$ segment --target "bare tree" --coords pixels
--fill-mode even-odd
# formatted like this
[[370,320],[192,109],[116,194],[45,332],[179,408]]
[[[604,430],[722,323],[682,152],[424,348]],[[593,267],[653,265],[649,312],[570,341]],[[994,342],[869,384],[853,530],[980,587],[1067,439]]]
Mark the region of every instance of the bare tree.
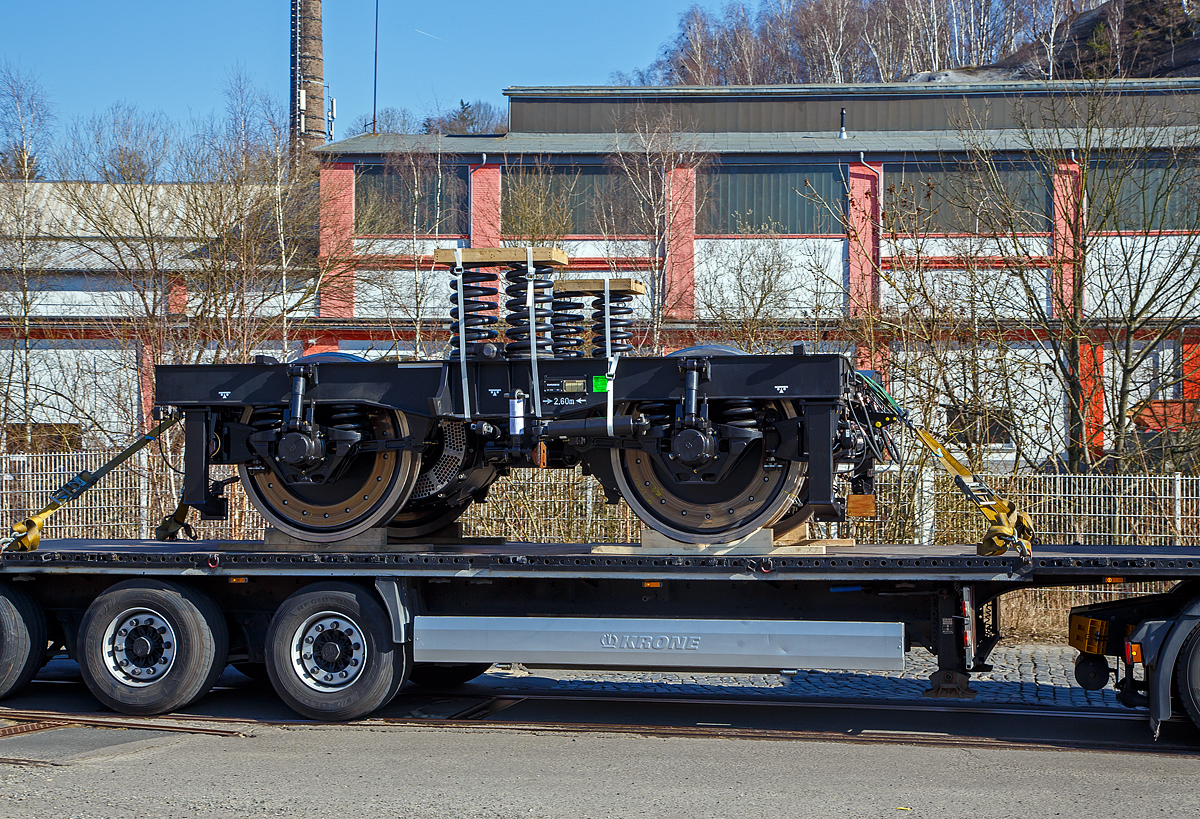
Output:
[[[1073,472],[1086,467],[1105,442],[1094,433],[1095,418],[1088,418],[1088,406],[1103,396],[1108,453],[1124,469],[1133,467],[1139,455],[1129,418],[1135,403],[1153,395],[1168,397],[1179,381],[1181,361],[1165,372],[1150,365],[1200,312],[1200,134],[1195,115],[1183,101],[1122,97],[1101,80],[1089,91],[1045,102],[1027,101],[1020,110],[1020,140],[1028,157],[1057,181],[1053,193],[1060,220],[1052,263],[1049,299],[1045,293],[1044,242],[1031,229],[1029,215],[999,183],[998,162],[988,131],[968,130],[978,188],[999,205],[979,213],[981,228],[1010,248],[1013,261],[1003,274],[1022,295],[1024,320],[1051,357],[1068,398],[1068,463]],[[978,194],[963,199],[967,209],[980,199]],[[1103,381],[1092,376],[1102,365],[1107,374]]]
[[434,268],[433,249],[448,237],[466,232],[466,180],[454,156],[441,149],[441,139],[425,137],[397,137],[380,166],[360,172],[356,181],[355,231],[359,245],[355,255],[379,257],[361,266],[376,268],[359,270],[359,276],[371,293],[363,307],[391,322],[393,351],[419,357],[434,357],[442,353],[445,340],[439,331],[444,322],[448,303],[448,274]]
[[712,159],[700,148],[697,136],[685,130],[674,116],[637,110],[615,135],[613,151],[607,156],[608,175],[603,187],[596,192],[596,213],[604,240],[608,264],[615,275],[636,274],[647,286],[647,347],[656,353],[662,351],[664,321],[673,312],[690,309],[695,295],[683,276],[674,274],[691,261],[687,257],[692,252],[684,226],[694,223],[694,214],[702,207],[703,193],[696,184],[699,173]]

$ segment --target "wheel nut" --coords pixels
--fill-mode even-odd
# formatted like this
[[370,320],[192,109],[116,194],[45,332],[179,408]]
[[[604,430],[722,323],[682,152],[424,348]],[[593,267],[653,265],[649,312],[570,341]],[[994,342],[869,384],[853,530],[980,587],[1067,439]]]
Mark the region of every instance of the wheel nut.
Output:
[[168,663],[168,659],[165,657],[159,659],[159,664],[165,665]]
[[350,661],[350,665],[355,667],[359,665],[359,660],[357,659],[351,659]]
[[353,635],[353,630],[348,628],[344,630],[344,634],[348,637],[349,637]]
[[172,648],[172,644],[169,642],[164,642],[163,645],[163,649],[165,650],[169,650]]
[[340,625],[339,621],[334,621],[330,623],[330,628],[334,629],[338,629]]
[[139,620],[135,619],[131,619],[129,622],[129,627],[135,627],[139,625]]
[[135,668],[130,672],[135,676],[140,676],[142,670]]
[[353,650],[357,651],[362,649],[361,643],[355,642],[352,646]]
[[119,665],[123,667],[125,667],[129,665],[129,661],[126,659],[123,659],[119,660]]
[[147,625],[153,625],[155,619],[151,618],[146,618],[145,623]]
[[127,634],[128,633],[126,629],[121,629],[116,633],[120,636],[126,636]]
[[314,629],[318,632],[323,632],[324,630],[324,626],[320,624],[318,624]]
[[326,674],[324,678],[327,681],[331,681],[333,678],[332,674]]
[[312,636],[308,636],[304,638],[305,645],[306,644],[311,644],[314,642],[314,638]]
[[146,669],[146,674],[148,675],[152,675],[155,673],[155,669],[152,667],[150,667]]
[[312,654],[310,653],[306,653],[302,655],[302,659],[309,660],[313,659],[312,658]]
[[164,627],[159,627],[157,631],[161,635],[166,633],[166,628]]
[[345,671],[341,671],[343,672],[340,672],[340,677],[342,678],[346,678],[349,674]]

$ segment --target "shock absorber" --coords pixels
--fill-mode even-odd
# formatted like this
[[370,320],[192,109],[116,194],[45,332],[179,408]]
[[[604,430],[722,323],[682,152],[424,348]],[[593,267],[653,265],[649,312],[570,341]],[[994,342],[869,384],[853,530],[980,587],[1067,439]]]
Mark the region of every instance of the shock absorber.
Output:
[[555,358],[569,359],[583,357],[583,341],[582,336],[584,329],[582,325],[584,304],[569,297],[555,297],[552,303],[553,314],[551,321],[552,326],[551,333],[553,353]]
[[459,358],[460,348],[459,332],[464,332],[469,357],[475,356],[480,345],[497,338],[498,333],[494,326],[499,321],[496,314],[497,304],[485,298],[498,294],[498,288],[489,285],[499,280],[496,273],[478,269],[467,269],[462,273],[464,319],[459,317],[458,276],[452,276],[450,280],[451,298],[450,323],[450,359],[455,360]]
[[[509,298],[506,302],[508,328],[505,333],[508,342],[504,348],[507,359],[526,360],[531,358],[531,333],[536,347],[538,358],[549,357],[551,352],[552,286],[551,275],[552,269],[548,267],[535,267],[531,280],[524,264],[509,270],[505,277],[509,283],[505,290]],[[528,292],[531,281],[533,292],[533,314],[531,318],[528,301]]]

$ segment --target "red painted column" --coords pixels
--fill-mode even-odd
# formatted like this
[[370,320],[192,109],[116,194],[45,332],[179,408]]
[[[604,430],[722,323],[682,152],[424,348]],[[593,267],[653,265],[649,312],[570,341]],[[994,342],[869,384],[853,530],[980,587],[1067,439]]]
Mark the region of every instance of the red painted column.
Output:
[[167,301],[168,313],[172,315],[179,315],[186,314],[188,310],[188,293],[186,280],[182,277],[174,276],[167,281]]
[[330,163],[322,167],[320,174],[320,208],[319,258],[322,278],[318,299],[318,314],[322,317],[353,317],[355,302],[354,235],[354,166],[350,163]]
[[1104,369],[1104,347],[1099,345],[1080,344],[1080,380],[1082,391],[1082,406],[1086,446],[1096,455],[1100,454],[1104,447],[1105,398]]
[[1083,284],[1075,280],[1080,273],[1080,265],[1076,245],[1082,225],[1083,213],[1083,186],[1082,171],[1077,162],[1058,162],[1052,176],[1052,191],[1053,217],[1051,254],[1054,266],[1052,273],[1051,312],[1054,317],[1069,315],[1075,308],[1075,288]]
[[1200,344],[1195,340],[1184,340],[1180,347],[1182,376],[1181,391],[1181,397],[1185,400],[1200,400]]
[[143,340],[138,344],[137,355],[138,378],[139,384],[139,399],[141,416],[139,421],[143,435],[155,424],[152,417],[154,402],[155,383],[154,372],[155,358],[152,343]]
[[882,163],[854,164],[849,165],[848,195],[849,199],[847,233],[847,312],[852,317],[876,311],[879,306],[879,264],[880,260],[879,211],[879,188]]
[[664,271],[665,296],[664,305],[664,317],[672,319],[691,320],[695,315],[695,254],[697,173],[694,167],[679,167],[668,172],[667,209],[667,249]]
[[[847,244],[846,261],[847,314],[853,318],[868,319],[879,310],[880,292],[879,270],[881,258],[879,223],[880,182],[883,163],[852,163],[848,171],[848,198],[846,240]],[[856,365],[859,369],[873,370],[885,381],[888,364],[886,340],[872,335],[872,338],[861,337],[857,346]]]
[[470,213],[469,227],[470,235],[470,246],[474,248],[499,247],[501,242],[501,197],[502,175],[501,165],[496,164],[471,166],[470,173],[469,209]]

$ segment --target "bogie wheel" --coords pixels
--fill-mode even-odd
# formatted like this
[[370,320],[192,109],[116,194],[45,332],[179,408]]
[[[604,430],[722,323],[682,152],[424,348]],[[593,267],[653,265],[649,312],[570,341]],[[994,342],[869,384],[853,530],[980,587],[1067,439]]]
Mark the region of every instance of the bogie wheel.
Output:
[[411,666],[411,646],[393,644],[387,613],[369,590],[346,582],[323,582],[306,587],[283,601],[272,620],[267,637],[267,671],[275,691],[288,706],[305,717],[327,721],[353,720],[373,712],[391,700],[405,680]]
[[0,699],[19,692],[34,676],[43,664],[48,643],[47,628],[43,611],[37,603],[25,593],[7,583],[0,583]]
[[411,682],[424,687],[436,689],[451,688],[457,687],[480,676],[490,668],[492,664],[484,663],[450,664],[419,663],[414,665],[410,677]]
[[1181,648],[1175,669],[1175,679],[1179,699],[1188,715],[1196,726],[1200,729],[1200,626],[1196,626]]
[[173,711],[196,702],[210,690],[225,667],[228,650],[228,632],[225,618],[214,602],[204,593],[178,583],[154,580],[129,580],[111,587],[91,604],[81,619],[78,635],[80,672],[90,692],[108,708],[131,715],[153,715]]

